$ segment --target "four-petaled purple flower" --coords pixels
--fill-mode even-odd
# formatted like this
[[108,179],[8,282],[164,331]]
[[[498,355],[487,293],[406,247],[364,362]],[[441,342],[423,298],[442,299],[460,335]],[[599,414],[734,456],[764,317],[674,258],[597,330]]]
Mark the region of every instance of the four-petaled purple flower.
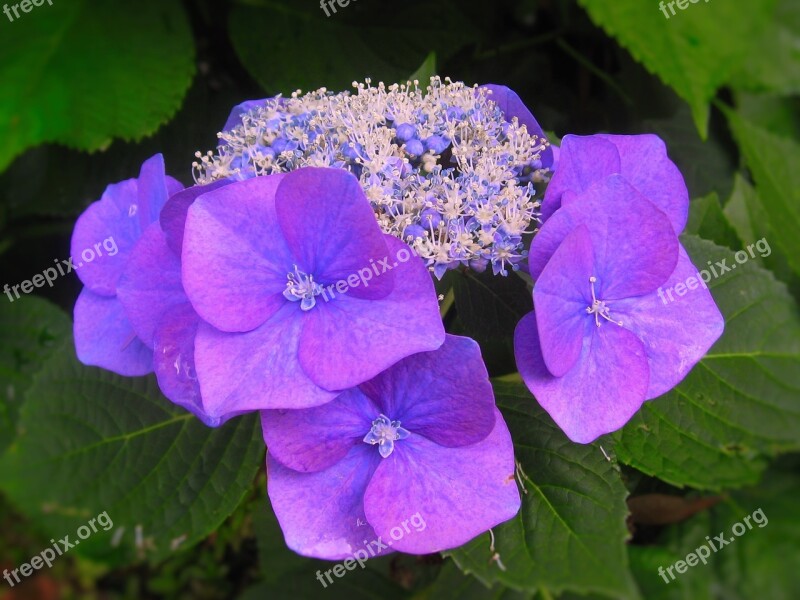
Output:
[[[194,342],[194,360],[205,414],[219,420],[242,412],[271,408],[303,408],[327,403],[345,390],[364,382],[410,354],[438,349],[445,337],[432,280],[422,261],[411,256],[407,244],[381,232],[357,179],[344,170],[309,168],[286,174],[278,174],[231,183],[200,196],[189,206],[182,246],[182,281],[189,300],[200,317]],[[337,282],[357,280],[362,284],[342,294]]]
[[[658,287],[673,285],[698,273],[674,233],[674,221],[620,175],[613,175],[571,196],[548,220],[532,243],[530,271],[537,278],[534,289],[534,310],[519,322],[515,337],[515,351],[521,376],[536,398],[573,442],[586,443],[623,426],[645,401],[662,395],[679,383],[722,334],[723,319],[705,285],[668,306],[658,296]],[[567,145],[563,146],[562,165],[570,162]],[[672,213],[680,215],[680,207]]]
[[[369,539],[387,540],[392,550],[420,555],[460,546],[486,530],[513,517],[519,510],[520,498],[514,475],[515,466],[510,434],[495,404],[492,390],[477,344],[470,339],[449,335],[439,350],[411,355],[359,387],[347,391],[323,406],[299,410],[270,410],[262,412],[264,435],[268,450],[268,493],[289,547],[302,555],[337,560],[349,557]],[[426,528],[399,536],[391,531],[418,513],[424,521]]]

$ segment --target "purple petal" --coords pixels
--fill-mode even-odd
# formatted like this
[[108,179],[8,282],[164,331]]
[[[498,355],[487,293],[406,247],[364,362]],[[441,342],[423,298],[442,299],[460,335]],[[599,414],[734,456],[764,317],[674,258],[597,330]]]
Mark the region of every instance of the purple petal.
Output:
[[[79,278],[93,292],[106,296],[115,296],[117,283],[127,262],[128,256],[136,242],[150,223],[157,219],[169,193],[178,191],[183,187],[178,181],[165,176],[163,156],[157,153],[142,165],[139,179],[130,179],[107,187],[100,200],[89,206],[76,222],[71,241],[71,252]],[[95,258],[87,260],[86,253],[92,251],[96,254]]]
[[239,413],[228,413],[214,417],[207,415],[203,409],[199,383],[197,378],[194,361],[194,348],[196,334],[200,319],[187,301],[181,306],[174,307],[164,315],[155,331],[154,340],[154,367],[160,389],[169,400],[194,414],[210,427],[216,427]]
[[71,239],[71,254],[76,266],[83,261],[82,253],[94,250],[94,245],[99,244],[101,248],[104,241],[110,246],[114,246],[118,249],[113,256],[106,254],[101,258],[82,264],[76,270],[78,277],[94,293],[106,296],[115,296],[118,279],[122,273],[129,254],[142,232],[136,211],[137,201],[137,184],[134,178],[118,183],[109,185],[100,200],[93,203],[78,217]]
[[381,458],[374,448],[364,444],[353,447],[347,456],[328,469],[313,473],[302,473],[286,468],[268,454],[268,493],[274,511],[285,537],[286,545],[300,555],[330,560],[339,560],[351,557],[356,551],[365,549],[376,536],[364,513],[364,492]]
[[173,178],[166,176],[163,155],[157,154],[143,162],[138,180],[137,193],[138,201],[137,212],[142,232],[152,223],[159,219],[159,215],[169,196],[183,189],[183,185]]
[[314,472],[326,469],[343,459],[354,446],[361,444],[366,433],[370,431],[373,420],[380,415],[380,411],[372,401],[356,388],[345,392],[323,406],[297,410],[261,410],[261,416],[264,439],[272,458],[291,469],[303,472]]
[[599,136],[577,136],[572,134],[564,136],[560,147],[558,168],[548,185],[542,205],[542,219],[546,222],[562,205],[562,196],[567,192],[579,194],[589,189],[594,183],[620,171],[621,161],[617,150],[613,143]]
[[598,279],[598,296],[605,301],[648,293],[662,285],[674,270],[678,256],[678,242],[667,216],[640,194],[620,176],[614,175],[594,185],[575,200],[564,206],[545,223],[532,242],[529,255],[530,275],[537,280],[543,269],[563,240],[577,225],[584,224],[589,228],[598,272],[594,274]]
[[[711,295],[682,246],[678,265],[675,271],[661,289],[648,295],[620,301],[614,304],[615,316],[619,315],[626,329],[631,331],[642,341],[648,358],[650,377],[647,399],[657,398],[677,385],[706,353],[721,335],[724,328],[724,320]],[[674,289],[677,284],[683,285],[683,296],[678,296]],[[691,284],[693,289],[688,289],[687,282]]]
[[438,350],[415,354],[406,358],[360,387],[391,420],[399,420],[404,428],[443,446],[453,447],[473,444],[486,438],[494,427],[495,403],[493,392],[478,344],[469,338],[447,335],[444,343]]
[[[395,257],[389,250],[371,207],[358,180],[350,173],[342,169],[304,168],[287,174],[278,189],[275,203],[280,227],[301,270],[314,276],[315,280],[326,285],[355,276],[362,270],[368,272],[373,264],[378,265],[380,260]],[[386,297],[394,287],[395,275],[393,271],[387,271],[370,281],[368,286],[354,287],[347,293],[354,298],[377,299]]]
[[174,307],[189,302],[181,283],[181,267],[179,257],[171,251],[158,222],[154,222],[147,229],[132,250],[126,267],[118,284],[117,293],[120,301],[130,322],[138,336],[148,347],[153,347],[153,339],[156,327],[165,313]]
[[299,305],[288,304],[260,327],[248,333],[224,333],[202,322],[199,327],[195,344],[195,363],[202,394],[204,411],[211,417],[220,418],[227,414],[266,409],[285,408],[298,409],[321,405],[335,398],[339,392],[323,390],[311,381],[300,366],[297,356],[297,350],[303,319]]
[[683,177],[676,165],[669,159],[664,142],[657,136],[652,134],[640,135],[615,135],[601,134],[601,137],[613,143],[617,148],[620,158],[620,173],[644,196],[659,207],[670,219],[676,234],[682,233],[688,219],[689,201],[689,194]]
[[179,256],[181,255],[187,213],[189,208],[199,196],[231,183],[231,180],[223,179],[204,185],[197,185],[178,192],[170,197],[160,213],[160,219],[161,227],[167,238],[167,243],[174,253]]
[[278,226],[275,211],[275,192],[284,175],[279,174],[241,181],[219,188],[198,198],[188,210],[182,256],[184,287],[195,309],[203,319],[222,331],[239,332],[250,331],[259,326],[288,302],[283,295],[294,261]]
[[653,134],[627,136],[600,134],[589,136],[566,135],[562,142],[559,166],[548,187],[542,207],[542,217],[546,220],[562,205],[566,205],[573,196],[563,195],[567,190],[577,195],[587,190],[595,183],[613,174],[620,174],[644,196],[659,207],[669,218],[676,234],[682,231],[687,221],[689,202],[688,191],[681,173],[669,158],[663,141]]
[[[510,123],[515,116],[520,125],[525,125],[528,133],[543,138],[547,137],[531,112],[516,93],[506,86],[491,84],[486,84],[479,87],[489,92],[488,98],[495,102],[502,111],[506,120]],[[541,155],[541,160],[543,168],[551,168],[554,162],[553,147],[549,146]]]
[[515,335],[515,353],[520,374],[538,402],[573,442],[590,443],[599,436],[620,429],[644,403],[649,382],[649,371],[644,347],[634,334],[613,323],[604,323],[599,327],[592,328],[592,333],[585,338],[582,353],[574,368],[562,377],[554,377],[547,370],[541,352],[535,314],[530,312],[519,322]]
[[125,314],[123,307],[117,298],[97,295],[85,287],[79,296],[74,309],[74,340],[78,359],[85,365],[98,366],[124,376],[141,376],[153,371],[153,353],[136,335]]
[[[419,257],[413,257],[407,262],[398,264],[393,271],[396,275],[396,284],[391,294],[380,300],[361,299],[349,293],[337,296],[329,301],[318,301],[316,307],[306,314],[299,350],[299,360],[308,376],[323,388],[331,390],[347,389],[367,381],[400,360],[415,353],[435,350],[444,343],[445,335],[439,311],[436,293],[429,273]],[[385,235],[386,243],[392,256],[407,245],[391,236]]]
[[262,99],[258,100],[252,100],[243,102],[235,106],[232,110],[224,126],[222,131],[229,131],[242,124],[242,116],[247,113],[257,108],[264,106],[268,99]]
[[460,546],[481,533],[513,517],[518,512],[521,502],[514,474],[514,453],[510,435],[501,414],[495,409],[495,426],[489,436],[477,444],[456,448],[442,447],[423,437],[414,435],[402,441],[390,457],[382,460],[366,490],[364,505],[368,521],[385,541],[390,541],[394,550],[415,554],[433,553]]
[[590,276],[596,271],[589,230],[586,225],[579,225],[565,239],[553,255],[536,283],[534,290],[535,311],[540,342],[545,363],[549,372],[556,377],[561,377],[575,365],[581,353],[584,338],[589,332],[588,328],[595,326],[594,319],[586,314],[586,308],[592,305]]

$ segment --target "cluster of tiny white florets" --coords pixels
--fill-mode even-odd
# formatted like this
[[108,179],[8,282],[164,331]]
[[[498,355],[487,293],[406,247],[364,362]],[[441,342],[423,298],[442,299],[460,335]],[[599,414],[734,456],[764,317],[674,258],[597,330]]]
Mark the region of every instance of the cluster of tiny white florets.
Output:
[[510,124],[484,90],[435,76],[424,89],[417,81],[389,86],[354,83],[355,92],[332,93],[326,90],[269,99],[241,117],[240,125],[218,134],[220,142],[216,152],[197,153],[193,168],[195,182],[203,184],[224,178],[246,179],[310,166],[344,168],[358,177],[384,231],[410,243],[440,279],[446,270],[463,265],[482,271],[491,263],[494,273],[506,275],[509,265],[514,270],[525,256],[522,235],[533,230],[538,221],[537,184],[550,178],[539,157],[549,142],[530,133],[514,119]]

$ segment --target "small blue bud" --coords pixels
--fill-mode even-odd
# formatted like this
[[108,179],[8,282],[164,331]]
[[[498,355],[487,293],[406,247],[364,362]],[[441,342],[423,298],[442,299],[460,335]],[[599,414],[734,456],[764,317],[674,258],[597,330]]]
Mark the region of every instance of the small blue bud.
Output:
[[396,127],[396,138],[402,142],[407,142],[412,139],[416,137],[417,133],[416,125],[406,123],[405,124],[401,124]]
[[425,148],[420,140],[414,139],[410,139],[405,145],[405,149],[408,154],[415,157],[420,156],[425,152]]
[[434,209],[427,209],[422,211],[420,215],[420,220],[423,227],[427,230],[432,226],[434,230],[437,229],[442,220],[442,217],[440,213]]
[[406,227],[403,232],[403,239],[407,240],[410,238],[419,239],[424,238],[425,234],[425,229],[421,226],[417,224],[413,224]]
[[449,146],[450,142],[447,138],[443,136],[434,135],[425,139],[424,144],[426,150],[431,151],[437,154],[440,154],[446,150]]

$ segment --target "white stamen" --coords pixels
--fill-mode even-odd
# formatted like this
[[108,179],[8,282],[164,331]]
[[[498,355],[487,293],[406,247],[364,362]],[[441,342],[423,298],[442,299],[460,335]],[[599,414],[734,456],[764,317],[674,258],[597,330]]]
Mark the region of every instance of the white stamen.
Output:
[[597,277],[591,276],[590,279],[592,299],[592,305],[586,308],[586,313],[594,315],[596,326],[601,327],[600,317],[608,321],[622,326],[622,321],[614,321],[610,316],[610,309],[604,301],[597,299],[594,285],[597,281]]

